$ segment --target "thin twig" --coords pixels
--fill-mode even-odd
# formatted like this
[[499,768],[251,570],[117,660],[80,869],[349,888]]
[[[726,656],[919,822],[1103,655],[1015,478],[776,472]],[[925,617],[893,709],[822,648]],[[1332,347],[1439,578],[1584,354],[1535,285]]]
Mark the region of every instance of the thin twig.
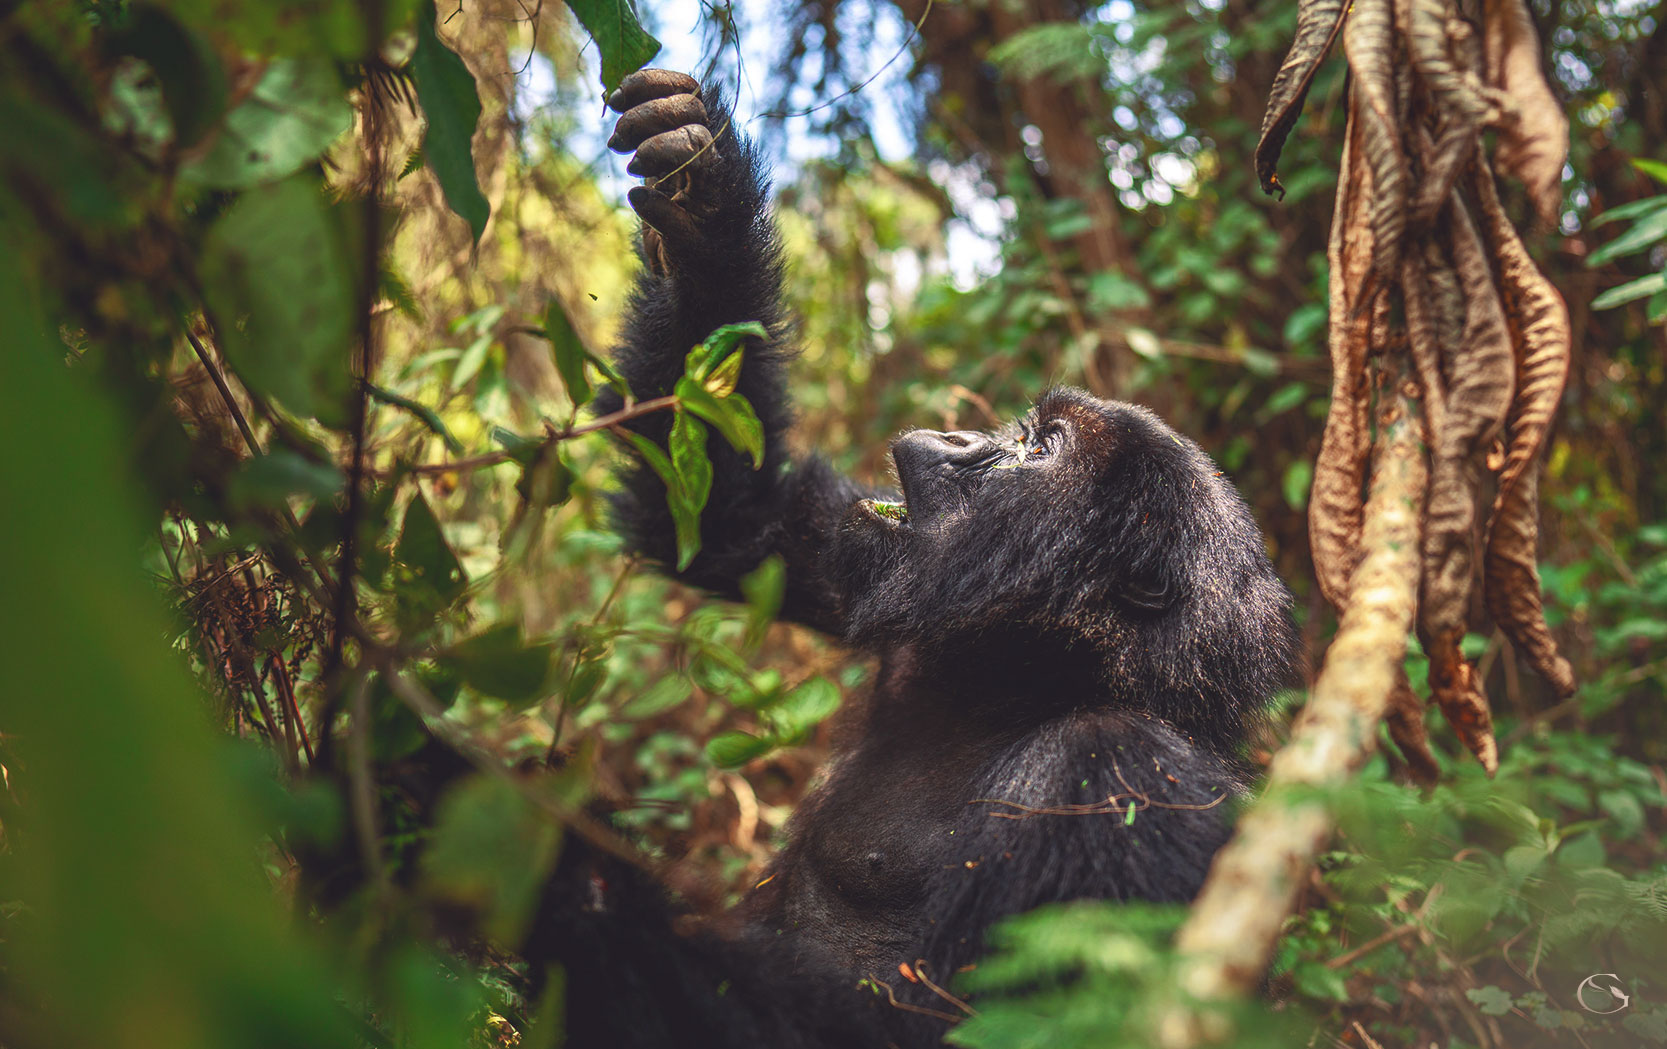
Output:
[[196,355],[208,374],[237,425],[251,453],[257,457],[263,454],[248,422],[217,365],[213,362],[204,346],[190,329],[186,328],[185,333]]
[[388,884],[381,856],[378,834],[375,793],[376,787],[371,775],[369,690],[370,674],[360,671],[352,684],[348,733],[348,766],[351,810],[364,870],[381,895],[386,893]]
[[[545,448],[582,435],[615,427],[634,418],[678,405],[678,398],[674,395],[668,395],[641,402],[586,423],[561,429],[550,434],[542,443]],[[464,472],[498,465],[516,459],[516,454],[503,450],[462,459],[430,464],[419,464],[388,471],[373,471],[373,475],[384,479],[393,477],[398,472],[414,476]]]

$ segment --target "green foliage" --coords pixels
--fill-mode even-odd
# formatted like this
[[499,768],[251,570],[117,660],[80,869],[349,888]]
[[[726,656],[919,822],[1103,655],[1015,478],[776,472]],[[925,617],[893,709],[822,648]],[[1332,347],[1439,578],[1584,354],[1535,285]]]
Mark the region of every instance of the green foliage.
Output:
[[[1628,220],[1631,224],[1623,233],[1594,250],[1587,258],[1587,266],[1597,267],[1621,258],[1651,251],[1667,243],[1667,193],[1637,200],[1606,211],[1592,222],[1594,227],[1617,221]],[[1667,321],[1667,260],[1663,260],[1663,269],[1631,279],[1598,295],[1591,304],[1594,309],[1605,310],[1647,298],[1647,313],[1652,324]],[[1643,159],[1633,159],[1633,165],[1660,182],[1667,183],[1667,165]]]
[[[241,189],[288,177],[313,161],[352,126],[353,115],[334,66],[326,59],[318,57],[275,58],[268,66],[247,99],[225,115],[206,152],[182,167],[181,178],[212,188]],[[220,71],[217,64],[199,71],[191,80],[179,80],[178,92],[214,96]],[[188,146],[208,132],[197,128],[195,115],[182,131],[179,117],[174,123],[177,145]],[[163,76],[165,98],[170,80],[183,77],[177,70]],[[169,101],[170,114],[185,104]]]
[[590,34],[601,54],[601,80],[605,91],[613,91],[626,75],[647,64],[660,50],[660,43],[643,29],[629,0],[569,0],[569,8]]
[[433,0],[422,0],[416,20],[417,46],[410,63],[427,123],[422,150],[423,158],[435,175],[452,210],[467,221],[478,242],[490,215],[490,206],[478,186],[471,144],[482,109],[473,77],[460,57],[440,41],[435,31],[435,9]]
[[254,392],[278,400],[297,413],[337,426],[346,421],[344,408],[349,387],[348,347],[353,334],[355,297],[349,262],[336,230],[341,217],[326,205],[315,179],[302,175],[246,191],[215,224],[204,241],[201,267],[204,292],[226,355]]

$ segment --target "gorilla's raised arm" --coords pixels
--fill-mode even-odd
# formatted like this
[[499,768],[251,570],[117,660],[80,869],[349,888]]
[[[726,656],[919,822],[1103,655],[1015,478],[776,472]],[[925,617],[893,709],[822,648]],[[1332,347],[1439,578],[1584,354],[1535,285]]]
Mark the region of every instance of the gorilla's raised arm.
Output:
[[[646,179],[628,195],[641,219],[645,270],[638,281],[615,363],[639,400],[671,393],[689,350],[724,324],[759,320],[771,335],[767,341],[749,340],[738,386],[764,424],[765,460],[760,470],[716,435],[707,443],[715,471],[711,495],[701,518],[702,550],[681,579],[735,597],[739,578],[773,553],[785,558],[788,583],[781,615],[837,634],[843,631],[841,603],[825,572],[822,553],[851,505],[870,493],[816,459],[790,460],[784,439],[793,415],[784,382],[791,325],[781,304],[781,265],[776,230],[768,212],[766,176],[751,144],[739,134],[723,101],[682,73],[646,69],[627,77],[608,103],[622,114],[609,145],[618,152],[635,152],[627,170]],[[669,566],[676,563],[674,530],[661,481],[639,463],[626,471],[615,513],[630,545]],[[670,428],[670,415],[659,413],[637,419],[630,426],[664,446]],[[611,391],[597,402],[603,412],[619,408],[619,396]]]

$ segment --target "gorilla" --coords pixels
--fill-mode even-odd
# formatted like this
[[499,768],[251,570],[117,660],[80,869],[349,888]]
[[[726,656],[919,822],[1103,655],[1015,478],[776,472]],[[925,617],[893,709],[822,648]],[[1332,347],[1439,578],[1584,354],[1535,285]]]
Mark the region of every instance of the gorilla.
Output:
[[[525,950],[530,959],[563,963],[569,1046],[914,1046],[940,1042],[946,1001],[928,990],[977,960],[990,924],[1049,902],[1080,899],[1189,901],[1230,830],[1225,802],[1246,790],[1247,772],[1237,753],[1249,723],[1293,676],[1295,644],[1290,595],[1269,564],[1262,535],[1237,491],[1202,450],[1144,409],[1065,388],[1048,391],[1024,417],[994,432],[906,431],[890,445],[899,491],[871,487],[788,450],[790,323],[781,300],[782,263],[759,158],[715,93],[682,74],[651,69],[630,75],[608,101],[621,115],[609,146],[628,153],[645,260],[615,364],[640,399],[670,393],[689,350],[722,324],[759,320],[770,335],[747,346],[738,385],[764,424],[763,468],[715,439],[711,496],[701,518],[702,550],[679,578],[720,595],[738,596],[738,579],[774,554],[787,566],[782,615],[878,655],[878,681],[824,779],[792,816],[786,844],[757,888],[724,918],[691,933],[645,876],[577,850],[565,855]],[[635,462],[622,468],[615,517],[632,547],[666,566],[676,565],[674,529],[658,475]],[[664,446],[671,422],[664,412],[631,421],[635,430]]]

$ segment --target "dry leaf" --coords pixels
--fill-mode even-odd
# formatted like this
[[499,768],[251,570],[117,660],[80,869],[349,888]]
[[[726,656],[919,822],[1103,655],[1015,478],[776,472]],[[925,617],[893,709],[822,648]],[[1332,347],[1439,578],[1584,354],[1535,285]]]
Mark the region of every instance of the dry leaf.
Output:
[[1356,0],[1344,25],[1343,44],[1354,79],[1354,98],[1360,102],[1352,111],[1360,123],[1362,152],[1373,177],[1370,213],[1374,242],[1373,269],[1379,278],[1391,280],[1399,265],[1399,254],[1406,221],[1407,171],[1403,152],[1390,0]]
[[1433,697],[1464,744],[1476,757],[1490,776],[1496,772],[1498,764],[1497,742],[1493,732],[1490,708],[1473,667],[1460,655],[1451,662],[1439,665],[1431,658],[1430,677]]
[[1501,170],[1522,182],[1542,220],[1555,223],[1562,204],[1561,180],[1568,153],[1568,123],[1563,107],[1554,95],[1542,69],[1542,55],[1535,27],[1525,0],[1484,0],[1485,49],[1488,85],[1498,89],[1504,102],[1496,160]]
[[1362,490],[1369,448],[1368,397],[1365,369],[1369,330],[1365,318],[1356,316],[1357,298],[1370,262],[1373,241],[1365,206],[1371,192],[1370,178],[1360,161],[1358,109],[1351,101],[1346,139],[1329,245],[1329,345],[1334,378],[1328,418],[1315,467],[1309,505],[1310,542],[1320,591],[1334,607],[1341,609],[1349,591],[1349,577],[1358,559],[1363,507]]
[[1477,164],[1472,179],[1505,291],[1514,344],[1518,391],[1509,416],[1505,459],[1487,532],[1485,598],[1490,613],[1537,672],[1563,697],[1576,688],[1571,667],[1558,653],[1544,620],[1537,561],[1538,467],[1545,437],[1561,398],[1571,359],[1571,331],[1566,307],[1558,291],[1542,275],[1501,207],[1492,175],[1485,164]]
[[1257,175],[1264,193],[1284,195],[1284,189],[1277,176],[1277,163],[1284,144],[1301,111],[1314,77],[1332,45],[1341,26],[1344,7],[1342,0],[1302,0],[1298,8],[1296,30],[1292,45],[1274,79],[1259,139],[1254,156]]
[[1409,773],[1415,781],[1427,785],[1436,782],[1439,776],[1439,768],[1429,748],[1423,701],[1414,693],[1403,672],[1391,693],[1386,721],[1391,739],[1407,763]]

